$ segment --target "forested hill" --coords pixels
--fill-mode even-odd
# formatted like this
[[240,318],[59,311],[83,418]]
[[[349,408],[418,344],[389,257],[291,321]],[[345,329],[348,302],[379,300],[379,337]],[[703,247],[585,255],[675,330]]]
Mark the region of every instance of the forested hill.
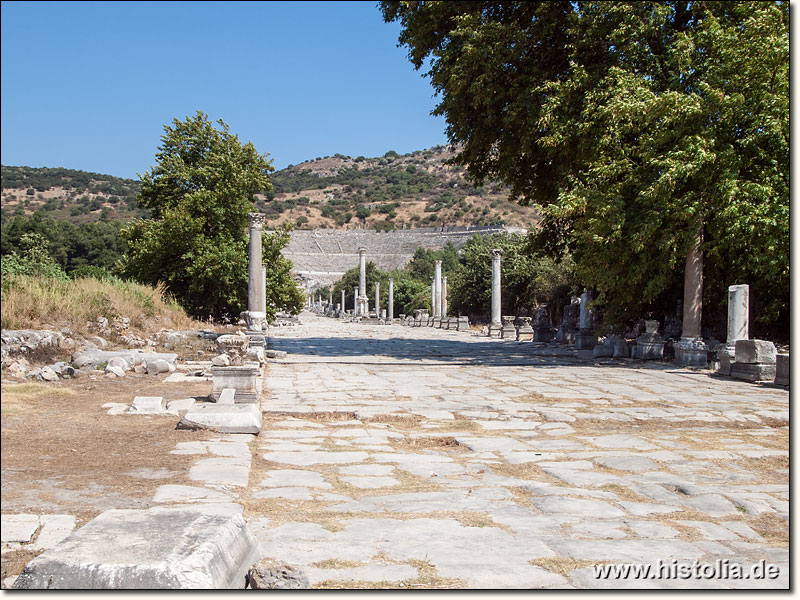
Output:
[[[496,182],[476,188],[467,181],[462,168],[445,164],[453,154],[441,145],[433,148],[402,155],[391,150],[381,157],[372,158],[343,156],[321,157],[272,173],[274,191],[256,196],[257,209],[268,215],[270,227],[291,221],[297,228],[375,228],[381,230],[410,227],[473,225],[510,225],[528,227],[536,218],[536,210],[509,201],[507,189]],[[2,222],[17,214],[30,215],[40,209],[53,219],[81,222],[128,220],[148,213],[136,207],[136,196],[140,188],[139,181],[82,171],[59,168],[35,168],[20,166],[2,166],[1,191]]]
[[137,208],[136,199],[140,186],[137,180],[117,178],[113,176],[63,168],[36,168],[21,166],[4,166],[0,168],[1,207],[3,221],[16,214],[29,215],[40,209],[53,218],[79,222],[103,220],[127,220],[135,216],[145,216],[147,212]]

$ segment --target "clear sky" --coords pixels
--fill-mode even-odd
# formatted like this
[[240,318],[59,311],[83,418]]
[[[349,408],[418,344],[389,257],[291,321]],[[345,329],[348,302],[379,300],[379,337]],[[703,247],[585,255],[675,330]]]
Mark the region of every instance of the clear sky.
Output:
[[385,24],[375,2],[1,2],[0,39],[1,160],[3,165],[63,167],[133,178],[151,167],[164,125],[203,110],[212,120],[223,119],[243,142],[252,141],[260,153],[269,153],[277,168],[332,154],[379,156],[390,150],[404,153],[446,143],[445,121],[429,115],[436,103],[430,82],[408,62],[406,49],[397,47],[399,24]]

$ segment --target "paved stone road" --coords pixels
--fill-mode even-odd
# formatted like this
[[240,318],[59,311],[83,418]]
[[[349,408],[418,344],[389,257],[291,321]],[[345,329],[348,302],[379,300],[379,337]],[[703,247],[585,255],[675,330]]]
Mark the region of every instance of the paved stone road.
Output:
[[[536,350],[529,344],[490,339],[473,333],[344,323],[304,313],[301,326],[271,329],[269,341],[273,348],[290,352],[286,359],[268,364],[262,400],[265,428],[253,444],[248,487],[239,494],[246,516],[267,554],[302,568],[318,587],[707,588],[747,587],[782,588],[788,587],[788,391],[742,382],[663,364],[604,359],[604,363],[560,345]],[[593,565],[628,563],[652,565],[651,578],[597,578]],[[779,569],[777,578],[715,578],[711,569],[728,562],[728,572]],[[680,570],[694,562],[702,577],[679,578]],[[662,578],[654,578],[660,560]]]

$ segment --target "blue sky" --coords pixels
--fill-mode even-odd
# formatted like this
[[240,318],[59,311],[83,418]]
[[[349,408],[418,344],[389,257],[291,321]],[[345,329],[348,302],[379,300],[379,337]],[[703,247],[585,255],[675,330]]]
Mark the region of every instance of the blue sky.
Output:
[[269,153],[277,168],[332,154],[379,156],[391,149],[404,153],[446,143],[444,119],[429,116],[436,103],[429,81],[408,62],[406,48],[397,48],[398,23],[385,24],[375,2],[2,2],[0,45],[1,162],[5,165],[63,167],[133,178],[151,167],[164,125],[202,110],[213,120],[222,118],[243,141],[252,141],[261,153]]

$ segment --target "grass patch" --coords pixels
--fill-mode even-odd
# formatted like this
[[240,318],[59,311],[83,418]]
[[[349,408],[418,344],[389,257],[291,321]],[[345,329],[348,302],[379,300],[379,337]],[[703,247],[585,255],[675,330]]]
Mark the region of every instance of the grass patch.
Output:
[[530,560],[529,564],[540,567],[548,571],[567,577],[575,569],[589,567],[599,563],[595,560],[585,560],[562,557],[548,557],[546,558],[539,558]]
[[71,389],[59,387],[52,385],[36,383],[24,383],[20,384],[3,384],[0,388],[0,414],[5,415],[19,414],[25,411],[29,406],[32,401],[50,396],[54,398],[63,398],[75,395],[77,392]]

